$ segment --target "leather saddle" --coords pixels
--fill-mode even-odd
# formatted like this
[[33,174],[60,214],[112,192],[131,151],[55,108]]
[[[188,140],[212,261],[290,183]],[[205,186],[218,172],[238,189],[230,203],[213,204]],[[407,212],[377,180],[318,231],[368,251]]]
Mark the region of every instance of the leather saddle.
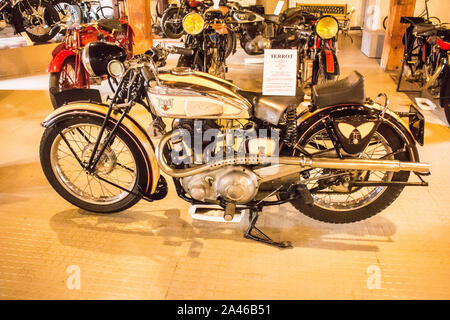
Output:
[[320,108],[330,106],[346,104],[364,104],[366,99],[365,94],[364,78],[358,71],[353,71],[348,77],[335,81],[327,82],[323,84],[313,86],[311,92],[312,102],[315,106]]

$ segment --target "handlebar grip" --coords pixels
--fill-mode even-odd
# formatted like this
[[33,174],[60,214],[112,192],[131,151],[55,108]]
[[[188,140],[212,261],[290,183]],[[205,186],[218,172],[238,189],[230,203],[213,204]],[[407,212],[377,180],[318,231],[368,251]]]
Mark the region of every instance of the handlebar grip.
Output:
[[190,56],[194,55],[194,50],[188,48],[178,47],[173,47],[173,49],[174,53],[183,55]]

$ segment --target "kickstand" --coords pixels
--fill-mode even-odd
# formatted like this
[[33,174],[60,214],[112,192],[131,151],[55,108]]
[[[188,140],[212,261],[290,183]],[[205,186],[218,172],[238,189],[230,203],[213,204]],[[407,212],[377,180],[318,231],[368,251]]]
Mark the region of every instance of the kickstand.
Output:
[[[259,217],[259,214],[257,210],[250,210],[249,219],[249,223],[250,221],[249,227],[244,235],[245,238],[261,242],[270,245],[275,246],[281,248],[293,248],[293,246],[290,241],[276,242],[274,241],[256,226],[256,223]],[[259,235],[260,236],[252,234],[252,230],[256,230],[256,231]]]

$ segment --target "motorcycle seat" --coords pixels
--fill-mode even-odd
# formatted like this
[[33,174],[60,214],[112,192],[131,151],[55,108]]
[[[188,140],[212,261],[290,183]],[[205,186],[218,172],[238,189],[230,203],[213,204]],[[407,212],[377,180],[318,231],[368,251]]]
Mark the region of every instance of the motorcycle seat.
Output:
[[102,19],[97,21],[98,25],[99,26],[104,29],[110,32],[113,32],[114,30],[118,31],[122,31],[122,26],[123,26],[119,19]]
[[296,95],[294,96],[265,96],[260,92],[256,92],[239,90],[238,93],[247,100],[251,103],[254,109],[254,114],[256,118],[263,120],[275,125],[279,123],[281,117],[289,106],[297,106],[304,101],[305,92],[301,88],[297,88]]
[[365,101],[365,95],[364,78],[358,71],[353,71],[349,76],[343,79],[335,81],[327,82],[323,84],[313,86],[311,91],[312,103],[318,108],[343,104],[363,104]]
[[414,26],[413,32],[420,36],[425,36],[429,33],[433,33],[436,29],[436,26],[432,25],[434,24],[426,23],[421,23],[423,24],[418,24]]

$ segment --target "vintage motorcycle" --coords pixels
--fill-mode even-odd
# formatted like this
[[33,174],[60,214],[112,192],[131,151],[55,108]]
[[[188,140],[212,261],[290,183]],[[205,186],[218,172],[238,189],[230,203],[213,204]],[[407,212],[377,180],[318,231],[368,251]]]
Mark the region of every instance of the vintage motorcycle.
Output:
[[298,75],[299,85],[312,85],[334,80],[341,74],[336,53],[337,36],[339,31],[339,23],[333,16],[325,16],[319,17],[296,8],[287,9],[280,15],[262,15],[248,9],[240,9],[234,4],[233,20],[239,24],[241,45],[245,52],[250,55],[262,54],[265,49],[289,49],[294,48],[298,50],[299,66]]
[[312,24],[305,24],[297,27],[298,48],[299,66],[299,74],[298,78],[303,85],[312,85],[321,84],[330,81],[336,80],[340,73],[340,68],[336,52],[337,35],[339,31],[339,23],[333,16],[323,16]]
[[254,55],[263,54],[264,49],[276,48],[285,49],[297,47],[296,27],[306,24],[312,24],[316,17],[308,13],[296,8],[289,8],[279,15],[269,14],[262,14],[243,7],[236,3],[230,3],[229,5],[232,11],[233,22],[237,24],[239,29],[240,39],[241,46],[247,54]]
[[[435,25],[429,21],[419,17],[402,17],[401,22],[409,25],[405,33],[403,40],[405,48],[403,61],[397,86],[397,91],[402,92],[420,92],[421,97],[430,97],[435,99],[439,99],[441,107],[445,110],[447,121],[450,125],[450,68],[449,64],[450,54],[450,30],[443,25]],[[404,78],[408,81],[418,84],[419,89],[402,89],[402,81]]]
[[11,25],[16,33],[20,34],[25,33],[33,43],[39,43],[47,42],[56,36],[60,30],[59,22],[60,18],[58,13],[50,2],[43,0],[0,0],[0,19]]
[[[114,43],[125,49],[127,53],[127,58],[131,58],[133,54],[133,32],[126,19],[110,19],[108,20],[100,20],[94,23],[83,25],[74,25],[67,28],[64,41],[55,48],[52,53],[53,58],[49,65],[47,72],[50,72],[49,83],[49,92],[51,101],[54,108],[58,108],[62,104],[68,99],[67,94],[74,94],[74,91],[64,93],[64,91],[75,88],[89,88],[91,84],[101,84],[103,77],[91,77],[82,62],[82,55],[84,47],[89,43],[95,41],[102,40],[110,43]],[[113,91],[115,79],[107,78]],[[79,90],[79,94],[83,94],[84,90]]]
[[203,14],[192,12],[185,16],[183,23],[183,28],[187,35],[185,42],[185,47],[193,50],[194,55],[181,55],[177,65],[180,67],[189,67],[195,70],[202,71],[224,79],[227,71],[226,58],[234,51],[236,51],[235,44],[235,34],[228,28],[225,20],[227,7],[223,7],[216,10],[211,7]]
[[[430,173],[429,165],[420,162],[416,143],[422,144],[424,119],[414,107],[407,114],[398,114],[388,109],[388,98],[382,105],[365,97],[363,76],[355,72],[345,79],[313,87],[311,105],[303,106],[304,92],[299,88],[296,96],[264,96],[258,92],[243,91],[233,84],[220,78],[184,67],[163,71],[169,53],[192,55],[194,50],[172,47],[154,48],[122,64],[127,52],[121,48],[104,42],[92,42],[86,48],[82,60],[93,76],[111,75],[122,79],[109,106],[87,97],[84,102],[69,103],[50,114],[42,124],[45,128],[40,147],[40,162],[50,184],[65,199],[79,208],[100,213],[112,213],[130,208],[140,200],[157,201],[167,196],[167,183],[160,170],[172,178],[179,197],[192,204],[190,211],[193,218],[222,222],[238,222],[248,211],[250,222],[244,237],[280,247],[290,247],[290,242],[274,242],[256,226],[260,211],[266,206],[292,203],[294,207],[311,218],[330,223],[351,223],[371,217],[389,206],[399,195],[405,186],[427,186],[422,176]],[[152,121],[147,131],[129,114],[137,103],[148,111]],[[408,182],[412,171],[420,178],[420,182]],[[410,128],[402,121],[401,116],[409,117]],[[171,128],[162,119],[172,120]],[[151,139],[159,139],[156,149]]]
[[183,20],[185,16],[191,12],[200,12],[211,5],[211,1],[184,0],[180,0],[180,5],[172,4],[165,10],[162,16],[161,21],[161,27],[163,34],[167,37],[176,39],[181,37],[184,33],[183,26]]

